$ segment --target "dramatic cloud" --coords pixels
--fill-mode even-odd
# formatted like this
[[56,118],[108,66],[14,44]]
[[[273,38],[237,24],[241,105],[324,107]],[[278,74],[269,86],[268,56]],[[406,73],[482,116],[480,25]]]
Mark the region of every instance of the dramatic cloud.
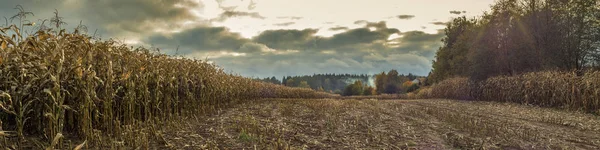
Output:
[[388,46],[392,46],[395,51],[400,51],[408,53],[414,53],[429,58],[433,58],[435,52],[441,45],[441,39],[445,36],[444,31],[440,30],[435,34],[430,34],[420,31],[413,31],[405,32],[401,34],[401,38],[393,39],[395,44],[391,44]]
[[[117,34],[124,31],[136,33],[152,31],[158,28],[169,28],[175,26],[179,26],[181,22],[190,21],[199,21],[199,18],[190,11],[193,9],[198,9],[203,8],[202,4],[196,1],[186,0],[155,1],[149,2],[146,0],[89,0],[85,1],[79,1],[79,3],[72,4],[76,6],[66,7],[69,8],[79,8],[79,18],[86,18],[88,23],[96,25],[100,25],[109,32]],[[82,7],[77,7],[78,4]]]
[[244,43],[251,41],[242,37],[237,33],[230,32],[228,28],[222,27],[199,27],[191,29],[182,32],[165,35],[166,34],[156,34],[151,36],[145,40],[149,43],[153,43],[157,47],[165,49],[171,49],[175,46],[181,46],[180,49],[181,53],[184,54],[191,53],[195,51],[207,51],[230,50],[238,50]]
[[144,0],[86,0],[82,1],[60,0],[7,0],[1,2],[0,9],[0,17],[9,17],[17,13],[14,5],[22,5],[26,11],[32,11],[36,16],[28,16],[28,20],[40,23],[42,19],[48,19],[52,17],[55,10],[58,10],[59,14],[68,25],[62,28],[70,29],[74,28],[80,21],[92,31],[97,29],[99,33],[103,33],[107,36],[113,37],[116,36],[138,36],[160,29],[164,30],[168,29],[181,28],[184,22],[192,22],[201,23],[202,19],[194,14],[191,10],[199,10],[205,8],[202,2],[191,0],[150,1]]
[[[318,29],[304,29],[300,30],[294,29],[267,30],[250,39],[244,38],[224,27],[197,27],[176,33],[164,34],[155,34],[146,39],[145,42],[152,43],[157,47],[165,49],[172,54],[175,47],[179,45],[180,54],[190,57],[203,59],[208,58],[227,70],[248,76],[265,77],[274,75],[278,77],[288,75],[320,73],[376,73],[401,68],[400,73],[413,73],[424,75],[430,70],[431,62],[436,51],[441,44],[440,40],[445,35],[441,31],[435,34],[430,34],[420,31],[401,32],[394,28],[388,28],[386,22],[365,22],[363,27],[350,29],[328,37],[317,36]],[[398,35],[396,39],[388,39],[394,34]]]
[[295,24],[295,22],[283,22],[285,23],[280,23],[272,24],[275,26],[287,26]]
[[448,11],[452,14],[458,15],[462,14],[467,13],[466,11],[462,11],[452,10],[453,11]]
[[[386,22],[381,22],[367,22],[365,26],[361,28],[351,29],[341,33],[335,34],[330,37],[325,37],[315,36],[318,30],[314,29],[310,29],[298,30],[294,29],[278,30],[269,30],[265,31],[253,38],[253,42],[261,43],[266,45],[271,48],[278,49],[312,50],[323,50],[343,48],[351,47],[352,48],[357,48],[363,45],[360,44],[372,44],[378,42],[385,42],[389,36],[393,34],[399,34],[400,30],[393,28],[387,28]],[[342,27],[339,29],[346,29],[348,28]]]
[[395,16],[399,19],[408,20],[413,18],[416,16],[412,15],[397,15],[399,16]]
[[[15,9],[14,9],[17,5],[21,5],[27,12],[33,12],[35,16],[36,15],[38,16],[43,15],[44,17],[48,16],[41,13],[45,13],[52,14],[50,13],[54,11],[54,8],[61,8],[64,2],[64,0],[46,0],[42,1],[26,0],[3,0],[1,5],[0,6],[0,18],[4,17],[9,18],[17,14],[19,10]],[[0,23],[5,24],[4,18]]]
[[[431,68],[431,63],[444,35],[443,31],[431,32],[441,28],[446,24],[447,19],[455,15],[463,15],[467,11],[452,11],[435,16],[430,13],[407,9],[403,15],[392,10],[382,11],[383,7],[372,8],[386,13],[367,13],[351,14],[347,12],[358,10],[323,3],[324,11],[317,9],[311,10],[312,3],[304,6],[289,2],[259,2],[255,0],[234,1],[226,0],[207,1],[193,0],[3,0],[0,4],[0,18],[4,16],[8,18],[17,13],[14,6],[20,4],[28,11],[32,11],[36,16],[28,16],[28,20],[38,22],[51,18],[56,8],[68,24],[61,28],[72,29],[81,21],[92,32],[96,32],[104,39],[112,38],[136,46],[151,46],[160,48],[163,53],[174,54],[177,47],[179,54],[192,58],[209,59],[227,70],[246,76],[277,76],[322,73],[352,73],[369,74],[396,69],[403,73],[414,73],[426,76]],[[370,22],[375,18],[387,18],[390,22]],[[447,6],[451,8],[439,8],[435,10],[452,10],[458,7]],[[470,12],[480,10],[460,7]],[[274,26],[285,29],[278,30],[270,28]],[[325,14],[328,12],[341,12],[338,14]],[[418,18],[439,19],[431,21]],[[303,0],[297,3],[308,3]]]
[[251,12],[233,11],[225,11],[219,15],[219,17],[211,19],[211,21],[220,22],[222,22],[230,18],[235,17],[249,17],[257,19],[265,19],[266,17],[261,16],[259,13],[255,12]]
[[[397,29],[393,28],[387,28],[386,23],[382,21],[382,22],[373,23],[369,23],[363,28],[352,29],[345,32],[340,33],[336,34],[329,38],[324,38],[317,41],[317,45],[319,49],[326,49],[337,48],[345,46],[352,46],[358,44],[366,44],[373,43],[379,41],[385,41],[390,35],[394,34],[398,34],[401,32]],[[370,27],[374,27],[376,29],[373,31],[371,31]]]
[[329,30],[334,31],[347,30],[350,28],[341,26],[337,26],[335,27],[329,28]]
[[314,39],[314,35],[319,30],[315,29],[307,29],[301,30],[289,29],[281,30],[268,30],[261,33],[257,36],[253,38],[253,41],[264,44],[271,48],[280,49],[294,49],[299,50],[308,48]]
[[249,42],[244,44],[239,48],[239,52],[252,53],[265,52],[269,52],[276,51],[272,49],[263,44],[251,42]]

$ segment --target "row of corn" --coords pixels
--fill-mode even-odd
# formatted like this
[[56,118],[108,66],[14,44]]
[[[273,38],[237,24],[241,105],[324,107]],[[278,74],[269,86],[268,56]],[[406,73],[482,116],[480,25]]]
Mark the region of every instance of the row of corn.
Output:
[[119,136],[121,126],[142,122],[168,120],[175,117],[196,114],[217,109],[226,104],[242,100],[265,98],[324,98],[332,95],[307,89],[288,87],[254,81],[250,79],[226,73],[218,67],[205,61],[172,57],[143,48],[135,48],[120,44],[112,40],[105,41],[95,40],[82,34],[71,34],[64,32],[40,31],[30,37],[22,37],[15,25],[4,29],[0,37],[0,110],[1,130],[14,131],[21,138],[25,135],[36,135],[52,141],[58,135],[70,133],[86,139],[93,138],[92,134],[98,131],[111,136]]
[[578,76],[574,73],[570,72],[548,71],[536,72],[513,76],[501,76],[489,78],[483,81],[472,81],[467,78],[453,78],[442,81],[417,94],[423,97],[438,98],[444,98],[495,101],[520,103],[546,107],[561,108],[576,110],[600,114],[600,72],[596,71],[590,71]]

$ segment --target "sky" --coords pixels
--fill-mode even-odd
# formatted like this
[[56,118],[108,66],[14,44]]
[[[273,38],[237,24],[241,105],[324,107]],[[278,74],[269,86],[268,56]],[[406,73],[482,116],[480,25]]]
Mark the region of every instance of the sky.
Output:
[[[454,17],[464,16],[471,17],[482,15],[495,0],[351,0],[347,1],[335,0],[1,0],[0,5],[0,25],[17,23],[18,19],[9,19],[19,12],[14,6],[21,5],[25,11],[33,12],[35,16],[27,16],[27,20],[36,23],[38,27],[56,11],[64,18],[64,28],[72,29],[81,24],[87,26],[87,33],[105,39],[112,38],[125,44],[162,49],[161,53],[211,61],[231,73],[249,77],[277,77],[328,73],[373,74],[394,69],[403,74],[427,75],[431,69],[431,64],[444,36],[443,30],[447,21]],[[6,21],[1,21],[1,17],[6,17]]]

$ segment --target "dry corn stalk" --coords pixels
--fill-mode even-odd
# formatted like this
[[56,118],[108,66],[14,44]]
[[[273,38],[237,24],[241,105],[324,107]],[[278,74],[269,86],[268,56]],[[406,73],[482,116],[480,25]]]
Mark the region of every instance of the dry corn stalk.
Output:
[[[143,48],[132,49],[125,45],[120,45],[113,41],[93,41],[87,35],[67,33],[64,29],[57,33],[41,31],[17,43],[11,41],[11,37],[5,33],[0,35],[2,46],[0,52],[0,82],[0,91],[6,91],[0,98],[3,110],[16,120],[6,120],[7,124],[16,124],[19,137],[23,134],[39,134],[50,142],[52,147],[61,147],[60,137],[55,146],[55,139],[64,133],[73,133],[88,141],[88,145],[98,143],[94,131],[99,131],[121,139],[123,126],[139,123],[151,123],[201,113],[241,100],[247,100],[263,98],[326,98],[334,95],[301,88],[294,88],[254,81],[251,79],[227,73],[214,64],[199,60],[172,57]],[[15,25],[7,29],[19,32]]]

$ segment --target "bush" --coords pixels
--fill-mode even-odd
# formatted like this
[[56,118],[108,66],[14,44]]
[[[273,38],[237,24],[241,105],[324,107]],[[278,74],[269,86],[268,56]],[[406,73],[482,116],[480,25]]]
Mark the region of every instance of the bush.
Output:
[[358,80],[351,84],[346,87],[345,88],[343,94],[345,96],[359,95],[363,95],[364,89],[364,87],[361,81],[359,80]]
[[417,93],[415,94],[416,98],[421,99],[428,98],[432,98],[431,89],[430,87],[424,87],[420,88],[416,91],[413,93]]

